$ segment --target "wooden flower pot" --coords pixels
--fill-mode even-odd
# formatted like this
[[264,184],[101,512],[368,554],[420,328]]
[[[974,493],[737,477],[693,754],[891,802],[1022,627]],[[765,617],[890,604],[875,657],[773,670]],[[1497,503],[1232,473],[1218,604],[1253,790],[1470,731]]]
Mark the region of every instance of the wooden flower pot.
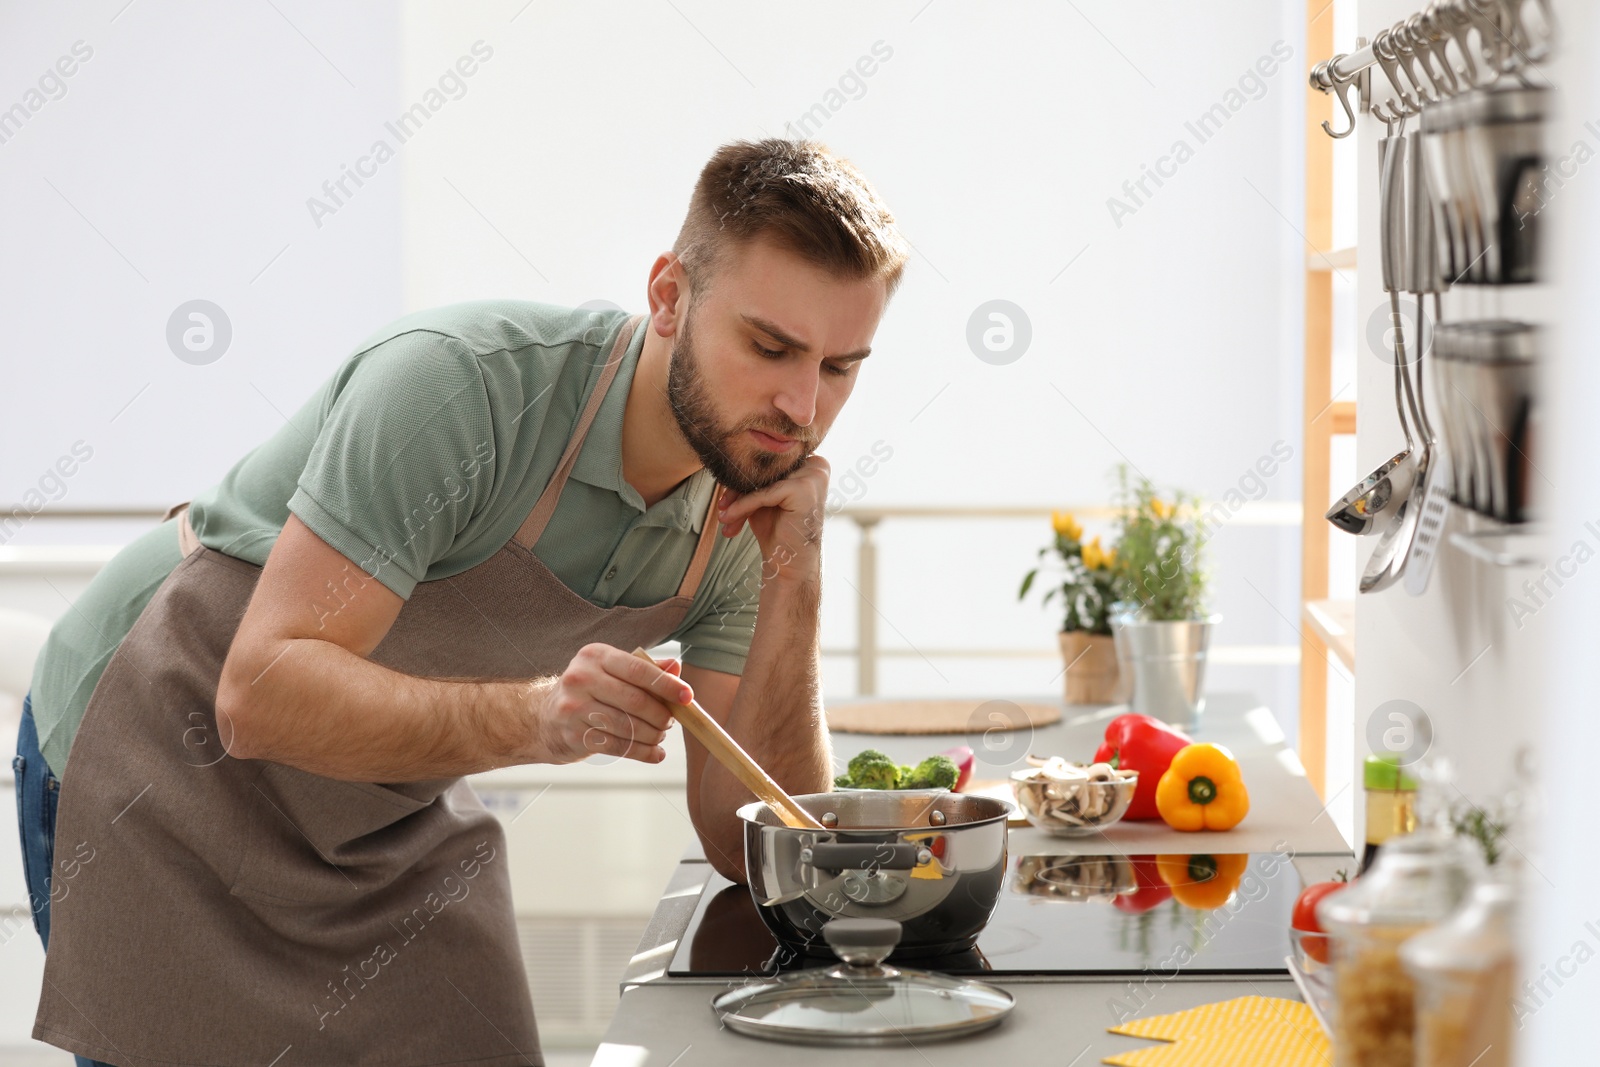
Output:
[[1126,700],[1112,635],[1093,634],[1085,631],[1066,631],[1059,634],[1064,666],[1064,698],[1068,704],[1112,704]]

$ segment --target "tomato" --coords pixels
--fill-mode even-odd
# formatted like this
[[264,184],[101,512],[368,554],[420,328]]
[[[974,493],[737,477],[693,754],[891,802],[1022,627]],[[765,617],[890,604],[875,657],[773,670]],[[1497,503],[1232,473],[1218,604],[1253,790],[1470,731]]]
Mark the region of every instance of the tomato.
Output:
[[1313,884],[1304,889],[1298,898],[1292,911],[1291,926],[1295,929],[1312,932],[1324,932],[1316,917],[1316,908],[1320,901],[1332,893],[1347,887],[1349,883],[1342,881],[1327,881]]
[[[1323,933],[1323,929],[1317,919],[1316,909],[1321,900],[1338,891],[1347,887],[1349,883],[1344,881],[1328,881],[1312,884],[1304,889],[1297,900],[1292,911],[1291,926],[1297,930],[1319,934]],[[1323,936],[1301,938],[1302,950],[1314,960],[1323,963],[1329,962],[1328,940]]]

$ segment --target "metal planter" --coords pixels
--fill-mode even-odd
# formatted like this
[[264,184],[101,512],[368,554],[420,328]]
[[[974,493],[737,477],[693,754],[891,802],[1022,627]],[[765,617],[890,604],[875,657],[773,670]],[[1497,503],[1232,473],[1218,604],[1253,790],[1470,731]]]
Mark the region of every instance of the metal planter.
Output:
[[1188,729],[1197,726],[1204,704],[1203,688],[1204,672],[1212,630],[1221,617],[1217,615],[1182,621],[1148,621],[1124,613],[1112,618],[1113,634],[1120,669],[1131,686],[1130,711],[1151,716],[1174,726]]

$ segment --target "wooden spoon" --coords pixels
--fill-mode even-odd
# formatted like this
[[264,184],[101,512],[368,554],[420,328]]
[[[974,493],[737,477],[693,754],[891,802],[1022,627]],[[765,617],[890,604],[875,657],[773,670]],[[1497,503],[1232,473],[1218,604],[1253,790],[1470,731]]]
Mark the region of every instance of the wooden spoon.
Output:
[[[709,753],[777,814],[784,824],[792,828],[824,830],[822,824],[796,803],[695,700],[684,706],[657,696],[667,706],[677,720],[706,748]],[[656,662],[644,648],[636,648],[632,654],[656,667]]]

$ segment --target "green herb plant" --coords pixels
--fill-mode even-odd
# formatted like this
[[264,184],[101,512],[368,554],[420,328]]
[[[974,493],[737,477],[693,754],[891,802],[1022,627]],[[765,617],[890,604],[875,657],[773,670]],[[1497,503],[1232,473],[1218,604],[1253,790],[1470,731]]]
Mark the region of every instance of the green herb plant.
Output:
[[1175,490],[1169,500],[1159,496],[1149,478],[1131,478],[1126,464],[1118,467],[1120,521],[1115,586],[1119,600],[1137,605],[1136,618],[1151,621],[1184,621],[1203,617],[1208,578],[1201,559],[1203,543],[1197,523],[1199,498]]

